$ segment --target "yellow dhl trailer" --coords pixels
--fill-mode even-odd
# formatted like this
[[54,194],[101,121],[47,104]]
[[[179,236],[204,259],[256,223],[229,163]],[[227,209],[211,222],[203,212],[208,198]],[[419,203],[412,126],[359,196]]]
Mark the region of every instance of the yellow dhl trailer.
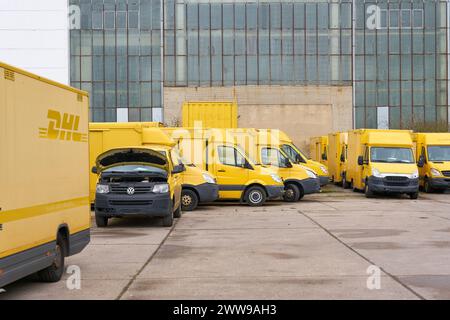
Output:
[[328,135],[328,168],[330,177],[333,182],[338,184],[342,183],[346,171],[347,145],[348,133],[344,132],[336,132]]
[[200,101],[196,102],[193,101],[189,102],[185,102],[182,107],[182,127],[196,127],[200,126],[204,128],[236,128],[238,116],[237,113],[237,104],[233,102],[214,102]]
[[[156,123],[136,122],[134,123],[90,123],[89,127],[90,143],[90,161],[91,167],[95,166],[96,160],[99,155],[111,149],[129,146],[143,146],[156,148],[161,151],[163,149],[171,151],[168,157],[173,158],[172,162],[178,161],[175,157],[179,157],[177,148],[174,148],[176,142],[161,130],[163,125],[154,125]],[[187,161],[181,160],[185,165],[185,171],[179,174],[182,185],[182,211],[194,211],[200,203],[206,203],[215,201],[218,197],[218,187],[214,176],[190,163],[184,163]],[[90,181],[90,195],[91,203],[94,203],[96,194],[96,187],[98,175],[91,172]]]
[[321,136],[317,137],[314,137],[310,138],[310,155],[312,159],[313,160],[321,163],[324,165],[328,166],[328,136]]
[[364,190],[367,197],[371,197],[376,193],[404,193],[409,195],[411,199],[417,199],[419,186],[418,177],[418,168],[416,164],[413,149],[413,143],[411,137],[411,131],[405,130],[387,130],[365,129],[359,129],[348,132],[348,152],[346,179],[353,189]]
[[414,133],[412,136],[415,143],[417,159],[418,159],[420,184],[424,189],[425,192],[444,191],[450,187],[450,133]]
[[84,92],[37,76],[22,70],[0,63],[0,232],[0,288],[12,282],[36,272],[41,280],[49,282],[59,281],[63,273],[65,257],[78,253],[90,242],[90,232],[88,130],[88,95]]

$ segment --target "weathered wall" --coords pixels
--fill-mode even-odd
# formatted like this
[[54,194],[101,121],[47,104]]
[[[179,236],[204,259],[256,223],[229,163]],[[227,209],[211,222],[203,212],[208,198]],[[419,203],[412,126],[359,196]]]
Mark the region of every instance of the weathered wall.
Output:
[[331,132],[352,129],[352,87],[326,86],[237,86],[235,87],[164,87],[164,110],[165,122],[170,125],[181,123],[181,106],[184,101],[228,101],[237,99],[239,116],[238,123],[239,127],[272,128],[281,129],[294,139],[295,143],[307,153],[309,152],[309,137],[327,134]]

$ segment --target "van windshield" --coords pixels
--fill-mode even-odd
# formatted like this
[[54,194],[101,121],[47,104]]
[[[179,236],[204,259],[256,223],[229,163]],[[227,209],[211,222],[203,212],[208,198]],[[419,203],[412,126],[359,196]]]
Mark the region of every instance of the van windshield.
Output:
[[449,144],[444,146],[428,146],[428,160],[433,162],[440,161],[450,161],[450,148]]
[[414,159],[412,151],[410,148],[385,147],[371,147],[370,152],[370,158],[371,162],[394,163],[414,163]]
[[297,163],[301,162],[302,163],[306,163],[305,159],[307,158],[300,152],[299,152],[294,148],[291,145],[285,144],[281,146],[282,151],[286,154],[293,163]]
[[120,166],[115,166],[107,169],[102,172],[113,173],[154,173],[161,174],[165,175],[166,174],[165,170],[156,167],[141,165],[118,165]]

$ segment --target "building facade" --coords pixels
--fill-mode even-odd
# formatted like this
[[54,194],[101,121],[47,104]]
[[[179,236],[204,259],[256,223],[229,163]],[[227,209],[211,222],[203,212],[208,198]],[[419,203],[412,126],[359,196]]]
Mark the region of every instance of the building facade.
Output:
[[[73,14],[70,33],[70,55],[71,85],[91,92],[92,121],[175,121],[177,106],[184,99],[204,98],[213,99],[233,98],[249,106],[247,111],[258,112],[256,105],[265,105],[260,96],[270,91],[268,107],[275,104],[273,115],[268,108],[262,109],[269,119],[276,118],[284,109],[313,112],[316,105],[318,110],[329,110],[331,117],[343,117],[342,125],[333,125],[323,131],[364,127],[373,128],[408,128],[418,123],[449,124],[449,65],[449,6],[447,1],[431,0],[214,0],[70,0],[69,15]],[[347,95],[336,107],[333,103],[342,91]],[[320,101],[316,95],[329,95]],[[292,97],[286,101],[286,91]],[[276,99],[284,102],[277,105]]]

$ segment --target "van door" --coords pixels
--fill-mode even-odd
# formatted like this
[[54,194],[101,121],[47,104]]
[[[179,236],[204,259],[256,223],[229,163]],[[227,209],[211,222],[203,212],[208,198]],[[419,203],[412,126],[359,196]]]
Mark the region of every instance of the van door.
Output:
[[234,146],[222,145],[218,144],[214,151],[216,153],[214,157],[215,162],[214,165],[214,175],[216,176],[219,187],[219,198],[240,199],[249,177],[249,169],[245,168],[245,165],[247,161],[246,157]]

